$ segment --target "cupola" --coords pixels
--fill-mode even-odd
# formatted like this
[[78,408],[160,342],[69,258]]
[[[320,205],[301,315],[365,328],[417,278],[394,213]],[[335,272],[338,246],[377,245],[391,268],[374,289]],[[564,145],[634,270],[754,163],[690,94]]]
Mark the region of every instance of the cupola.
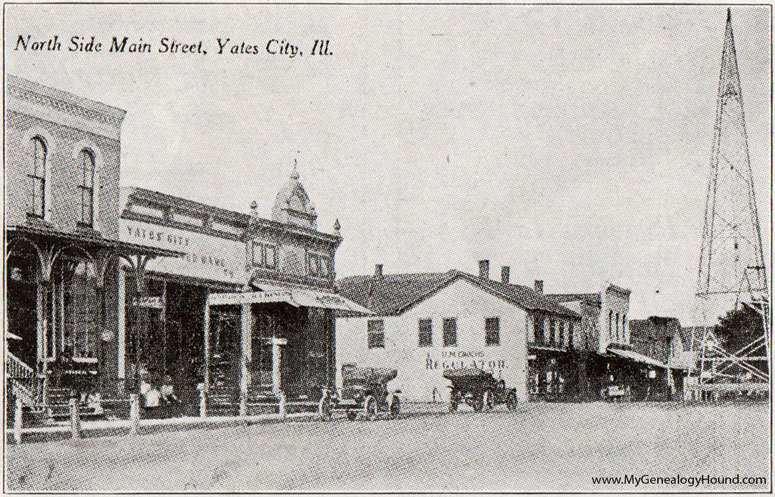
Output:
[[306,228],[317,229],[317,213],[304,188],[299,180],[300,176],[297,167],[297,161],[294,159],[294,167],[289,180],[277,195],[275,203],[272,212],[272,219],[278,222],[306,227]]

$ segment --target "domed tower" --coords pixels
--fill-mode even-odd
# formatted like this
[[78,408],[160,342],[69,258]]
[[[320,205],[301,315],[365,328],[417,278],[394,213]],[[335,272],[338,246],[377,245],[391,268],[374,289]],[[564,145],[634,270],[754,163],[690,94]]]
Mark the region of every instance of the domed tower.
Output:
[[317,215],[314,206],[299,179],[296,160],[294,160],[294,168],[289,180],[277,195],[272,212],[272,219],[278,222],[297,225],[312,229],[317,229]]

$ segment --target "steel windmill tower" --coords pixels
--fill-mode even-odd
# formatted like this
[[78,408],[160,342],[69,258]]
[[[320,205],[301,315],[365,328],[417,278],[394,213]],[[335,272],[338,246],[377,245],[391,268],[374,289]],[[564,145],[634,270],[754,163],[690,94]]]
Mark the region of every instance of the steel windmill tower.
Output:
[[[702,341],[699,360],[699,383],[706,383],[720,376],[729,376],[731,365],[736,365],[758,380],[769,382],[769,371],[763,371],[752,364],[751,360],[770,360],[769,294],[766,268],[763,258],[762,243],[749,154],[742,93],[735,49],[730,10],[728,8],[719,84],[716,117],[710,167],[696,295],[695,318],[703,326]],[[757,310],[762,318],[762,336],[736,352],[722,349],[712,332],[713,325],[721,315],[746,304]]]

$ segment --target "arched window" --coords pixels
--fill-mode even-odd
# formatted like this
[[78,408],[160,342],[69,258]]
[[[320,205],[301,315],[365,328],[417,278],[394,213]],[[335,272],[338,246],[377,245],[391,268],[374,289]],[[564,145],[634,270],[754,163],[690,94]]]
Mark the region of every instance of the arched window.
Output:
[[616,313],[616,338],[617,344],[620,340],[620,334],[619,323],[620,325],[619,317],[619,313]]
[[33,216],[43,218],[45,211],[45,192],[46,170],[46,163],[47,149],[44,140],[38,136],[34,136],[30,142],[30,157],[31,161],[29,177],[30,179],[30,201],[28,213]]
[[80,224],[86,225],[92,228],[94,215],[93,203],[94,197],[94,181],[95,161],[94,156],[91,151],[84,149],[79,154],[78,159],[80,171],[80,182],[79,187],[81,191],[81,211]]

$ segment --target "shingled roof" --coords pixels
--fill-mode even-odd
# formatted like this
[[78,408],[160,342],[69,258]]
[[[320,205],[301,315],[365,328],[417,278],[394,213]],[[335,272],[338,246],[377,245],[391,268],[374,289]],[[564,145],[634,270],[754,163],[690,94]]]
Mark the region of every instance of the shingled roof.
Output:
[[387,274],[379,276],[361,275],[343,278],[337,281],[336,286],[341,295],[369,309],[377,315],[399,315],[412,306],[424,300],[455,281],[465,279],[484,290],[526,310],[540,310],[560,315],[579,318],[579,314],[556,303],[529,287],[505,283],[476,276],[456,270],[452,270],[445,273],[429,273]]
[[571,302],[578,301],[584,301],[599,305],[601,302],[600,293],[572,293],[570,294],[546,294],[545,296],[549,299],[557,303]]

